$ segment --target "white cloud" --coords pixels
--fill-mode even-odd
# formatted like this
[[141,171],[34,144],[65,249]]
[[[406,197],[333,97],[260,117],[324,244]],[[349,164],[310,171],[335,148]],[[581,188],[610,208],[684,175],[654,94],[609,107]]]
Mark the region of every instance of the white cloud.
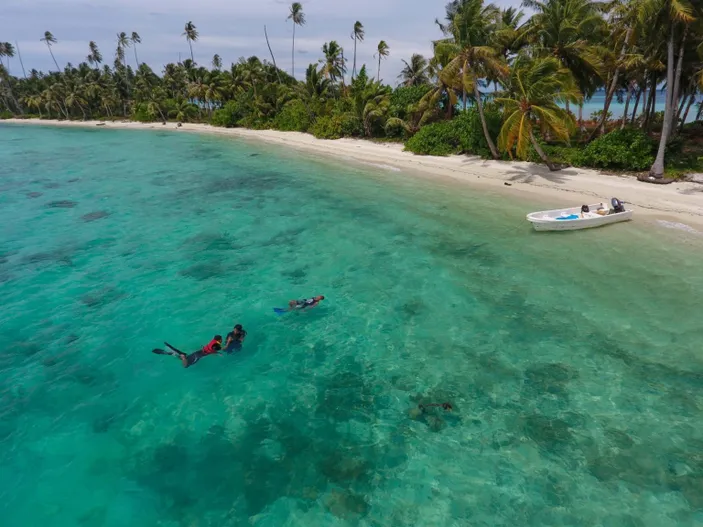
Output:
[[[40,40],[45,30],[51,30],[59,42],[52,48],[60,65],[70,62],[77,64],[86,58],[89,40],[96,41],[106,61],[111,62],[114,57],[116,33],[138,31],[143,42],[138,49],[140,59],[159,71],[165,63],[190,55],[188,45],[181,35],[185,21],[192,20],[201,35],[193,47],[196,61],[208,65],[213,55],[218,52],[226,65],[242,56],[257,55],[262,58],[270,58],[262,30],[265,23],[278,66],[290,71],[292,24],[287,18],[290,2],[279,0],[203,0],[196,2],[177,0],[2,0],[3,6],[0,21],[0,41],[18,42],[26,68],[48,69],[55,68],[45,45]],[[431,39],[440,37],[433,19],[443,17],[445,0],[302,0],[308,23],[296,29],[296,74],[301,76],[308,64],[319,60],[323,42],[336,40],[345,48],[345,57],[352,58],[353,42],[349,36],[355,20],[359,20],[365,25],[366,40],[358,44],[357,64],[366,63],[370,72],[375,74],[377,61],[373,56],[379,39],[387,40],[392,53],[382,66],[383,78],[393,82],[402,66],[401,59],[408,59],[412,53],[431,54]],[[12,64],[13,71],[19,70],[19,64]]]

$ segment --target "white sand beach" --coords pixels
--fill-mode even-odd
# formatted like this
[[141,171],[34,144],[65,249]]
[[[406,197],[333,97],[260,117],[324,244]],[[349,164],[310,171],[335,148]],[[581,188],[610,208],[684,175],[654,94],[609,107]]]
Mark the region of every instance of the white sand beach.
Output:
[[180,128],[174,123],[103,122],[95,121],[64,121],[9,119],[1,122],[34,125],[44,125],[136,129],[152,129],[215,134],[263,141],[317,154],[338,157],[383,168],[414,172],[427,177],[449,178],[476,186],[490,187],[495,190],[513,194],[521,194],[544,203],[549,208],[576,206],[587,202],[604,201],[616,196],[635,210],[636,218],[643,217],[681,223],[703,227],[703,183],[677,182],[667,185],[655,185],[641,182],[631,176],[609,175],[594,170],[571,167],[552,173],[545,166],[524,162],[491,161],[469,156],[420,156],[404,151],[402,144],[382,143],[353,139],[321,140],[304,133],[214,127],[209,125],[184,123]]

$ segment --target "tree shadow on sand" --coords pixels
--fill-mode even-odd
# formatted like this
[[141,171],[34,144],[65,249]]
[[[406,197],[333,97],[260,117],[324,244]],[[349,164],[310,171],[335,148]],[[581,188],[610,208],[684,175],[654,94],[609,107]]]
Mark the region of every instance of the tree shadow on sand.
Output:
[[530,164],[511,166],[507,174],[510,176],[508,181],[531,184],[539,182],[541,178],[551,183],[562,185],[568,183],[568,176],[576,176],[577,172],[572,169],[563,169],[556,172],[552,172],[545,166],[530,163]]

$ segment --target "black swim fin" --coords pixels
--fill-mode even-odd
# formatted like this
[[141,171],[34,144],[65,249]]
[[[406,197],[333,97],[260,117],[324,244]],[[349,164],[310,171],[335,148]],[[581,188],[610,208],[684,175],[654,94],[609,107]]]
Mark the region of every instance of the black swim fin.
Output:
[[152,350],[152,353],[162,355],[169,355],[170,353],[162,349],[161,349],[156,348]]

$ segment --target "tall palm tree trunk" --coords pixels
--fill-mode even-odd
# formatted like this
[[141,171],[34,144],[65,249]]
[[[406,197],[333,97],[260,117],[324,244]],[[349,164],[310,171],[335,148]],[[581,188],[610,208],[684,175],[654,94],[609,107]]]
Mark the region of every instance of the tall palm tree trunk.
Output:
[[352,81],[354,80],[356,72],[356,63],[357,43],[357,39],[355,34],[354,39],[354,53],[353,64]]
[[[279,70],[277,67],[274,55],[271,47],[269,41],[267,33],[266,25],[264,25],[265,38],[266,38],[267,45],[271,55],[274,67],[275,68],[278,80],[278,83],[281,84],[281,80]],[[255,91],[255,86],[254,89]]]
[[293,27],[293,32],[292,53],[292,67],[291,74],[294,78],[295,76],[295,68],[294,64],[295,50],[295,34],[296,24],[294,20]]
[[605,124],[607,117],[608,111],[617,87],[617,84],[620,72],[620,65],[623,61],[627,50],[627,46],[632,32],[632,29],[628,27],[618,60],[618,64],[615,69],[606,97],[603,113],[598,124],[594,129],[589,138],[589,141],[593,139],[597,133],[605,133]]
[[583,122],[583,102],[579,102],[578,117],[578,122],[579,128],[582,133],[586,130],[585,129]]
[[643,91],[641,87],[638,87],[636,95],[634,107],[631,115],[630,122],[631,126],[634,123],[642,93]]
[[380,82],[380,76],[381,58],[381,54],[379,53],[378,67],[377,74],[377,82]]
[[533,147],[543,161],[548,167],[550,171],[555,171],[559,170],[549,159],[544,151],[536,140],[532,131],[530,129],[530,140]]
[[137,68],[138,69],[140,65],[139,62],[137,52],[137,46],[135,42],[134,47],[135,60]]
[[192,43],[191,39],[188,39],[189,47],[190,48],[191,60],[194,64],[194,57],[193,52]]
[[625,127],[628,115],[629,106],[633,88],[633,83],[631,80],[628,84],[628,88],[626,100],[620,127],[621,131]]
[[16,46],[18,56],[21,66],[24,78],[26,79],[27,77],[25,69],[21,55],[20,49],[17,40],[15,43],[15,48]]
[[681,132],[687,119],[690,109],[694,103],[696,98],[696,96],[695,91],[689,96],[689,100],[679,126],[679,133]]
[[649,89],[648,95],[644,101],[643,106],[642,122],[639,126],[645,130],[648,130],[649,128],[651,110],[653,103],[656,98],[656,74],[652,73],[649,84],[650,84]]
[[674,86],[674,26],[672,21],[669,26],[669,35],[667,45],[667,88],[665,102],[664,119],[656,158],[649,172],[650,175],[656,178],[662,178],[664,174],[664,169],[665,151],[672,123],[672,116],[673,91],[668,89],[669,86]]
[[[671,127],[672,131],[676,126],[676,120],[680,112],[677,112],[681,86],[681,78],[683,61],[684,47],[690,25],[686,24],[684,30],[681,41],[675,75],[674,86],[674,90],[671,96],[671,109],[672,113],[670,118],[672,119]],[[668,91],[668,84],[667,86],[667,93]]]
[[47,46],[50,52],[52,58],[56,66],[58,72],[60,72],[60,69],[56,60],[53,54],[53,52],[50,45],[47,42]]
[[499,158],[499,154],[488,130],[483,108],[483,104],[478,87],[478,80],[475,72],[472,67],[470,69],[473,81],[474,93],[484,135],[494,160]]

